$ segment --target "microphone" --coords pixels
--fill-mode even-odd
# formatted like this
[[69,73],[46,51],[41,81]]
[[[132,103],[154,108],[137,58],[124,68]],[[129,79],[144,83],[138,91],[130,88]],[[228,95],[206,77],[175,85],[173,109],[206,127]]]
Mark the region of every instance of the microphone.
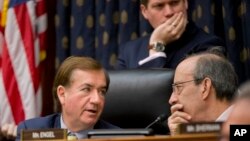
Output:
[[159,122],[161,122],[167,119],[168,115],[166,114],[162,114],[159,116],[151,123],[144,129],[147,129],[151,127],[151,126]]

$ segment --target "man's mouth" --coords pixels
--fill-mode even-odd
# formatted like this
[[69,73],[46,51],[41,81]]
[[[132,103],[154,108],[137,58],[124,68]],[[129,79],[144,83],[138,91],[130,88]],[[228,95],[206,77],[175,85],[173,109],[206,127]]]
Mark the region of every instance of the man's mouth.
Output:
[[95,114],[97,113],[97,110],[89,109],[88,109],[85,111]]

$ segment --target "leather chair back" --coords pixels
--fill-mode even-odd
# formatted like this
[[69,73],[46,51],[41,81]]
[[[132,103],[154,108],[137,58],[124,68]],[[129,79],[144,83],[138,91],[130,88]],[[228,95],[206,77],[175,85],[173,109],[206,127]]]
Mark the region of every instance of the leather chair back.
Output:
[[[156,119],[159,115],[164,114],[170,115],[170,106],[168,103],[172,90],[172,85],[174,71],[169,69],[136,69],[134,70],[116,70],[108,71],[110,78],[110,84],[108,92],[106,96],[106,101],[103,113],[101,118],[109,122],[122,128],[144,128]],[[158,123],[152,127],[155,131],[155,133],[163,134],[168,133],[167,123],[166,121],[162,123]]]

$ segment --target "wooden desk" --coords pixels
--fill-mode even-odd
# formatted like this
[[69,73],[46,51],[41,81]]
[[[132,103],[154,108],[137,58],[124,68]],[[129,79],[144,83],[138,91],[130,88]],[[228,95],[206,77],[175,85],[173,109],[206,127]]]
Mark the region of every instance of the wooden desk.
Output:
[[[218,141],[218,134],[214,134],[210,133],[208,134],[191,134],[181,135],[171,136],[165,135],[147,136],[134,136],[120,137],[122,136],[116,137],[109,137],[86,139],[82,139],[79,141]],[[67,141],[62,139],[63,140],[57,139],[58,140],[53,139],[55,140],[35,140],[38,141]],[[25,141],[27,141],[26,139]]]
[[100,138],[86,139],[81,140],[84,141],[218,141],[218,136],[217,134],[213,134],[209,133],[210,134],[188,134],[184,135],[168,136],[144,136],[146,137],[142,136],[124,137],[117,137],[107,138],[109,137],[104,138]]

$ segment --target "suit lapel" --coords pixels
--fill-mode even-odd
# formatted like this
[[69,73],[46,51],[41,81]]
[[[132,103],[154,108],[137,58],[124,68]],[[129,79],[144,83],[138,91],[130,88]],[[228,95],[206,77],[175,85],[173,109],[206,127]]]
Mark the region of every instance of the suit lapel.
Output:
[[57,115],[54,122],[54,128],[61,128],[60,120],[61,114],[57,114]]

